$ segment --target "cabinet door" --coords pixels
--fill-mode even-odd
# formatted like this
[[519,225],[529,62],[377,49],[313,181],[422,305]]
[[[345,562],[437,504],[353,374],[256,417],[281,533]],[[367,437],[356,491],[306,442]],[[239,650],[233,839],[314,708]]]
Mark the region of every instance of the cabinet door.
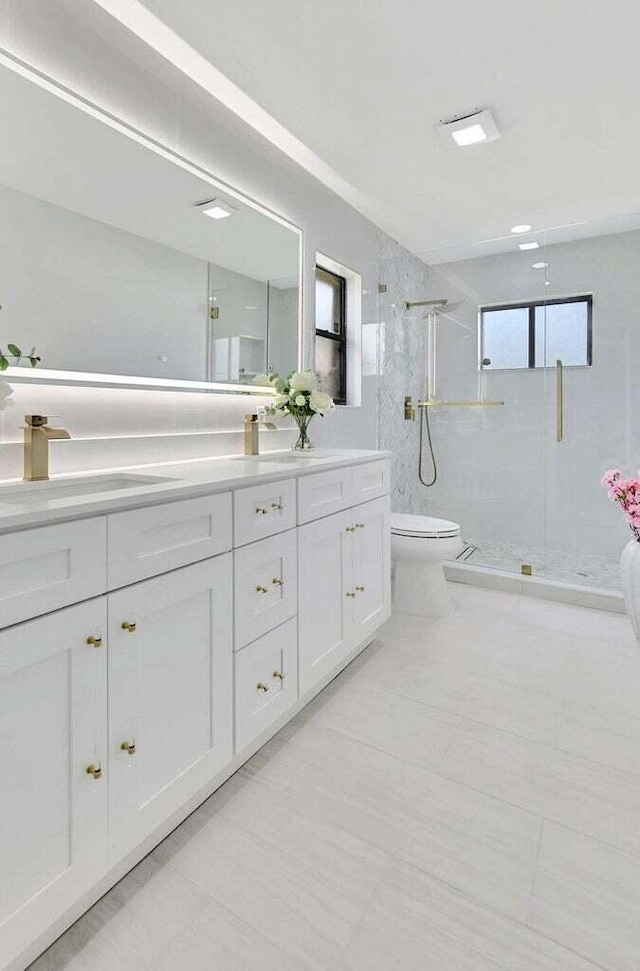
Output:
[[110,659],[110,797],[112,862],[116,861],[160,825],[213,777],[232,756],[231,556],[226,554],[132,586],[109,596]]
[[354,598],[350,582],[352,548],[355,536],[352,523],[352,511],[348,510],[319,520],[299,528],[299,684],[301,696],[332,670],[349,651]]
[[355,528],[353,547],[353,566],[352,583],[355,596],[353,603],[354,644],[359,644],[372,634],[391,614],[390,567],[390,505],[388,496],[358,506],[353,511],[353,524]]
[[103,597],[0,632],[0,964],[8,963],[107,872],[107,685],[106,604]]

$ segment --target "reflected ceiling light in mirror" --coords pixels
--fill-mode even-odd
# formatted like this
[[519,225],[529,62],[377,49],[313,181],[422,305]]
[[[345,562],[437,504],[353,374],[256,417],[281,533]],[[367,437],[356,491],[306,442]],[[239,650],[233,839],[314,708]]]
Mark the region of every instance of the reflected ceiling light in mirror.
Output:
[[536,241],[529,242],[523,243],[518,244],[520,250],[525,251],[530,250],[534,250],[539,248],[539,243]]
[[530,232],[533,227],[529,224],[519,224],[511,227],[511,233],[516,234],[521,234]]
[[542,269],[548,267],[549,264],[546,262],[536,262],[532,264],[532,268],[537,269]]
[[463,116],[441,121],[438,127],[443,134],[450,135],[459,147],[467,147],[499,139],[500,134],[492,114],[489,110],[485,109]]
[[211,218],[217,220],[226,218],[232,215],[236,210],[226,203],[219,199],[213,199],[207,202],[197,204],[196,207],[199,211]]

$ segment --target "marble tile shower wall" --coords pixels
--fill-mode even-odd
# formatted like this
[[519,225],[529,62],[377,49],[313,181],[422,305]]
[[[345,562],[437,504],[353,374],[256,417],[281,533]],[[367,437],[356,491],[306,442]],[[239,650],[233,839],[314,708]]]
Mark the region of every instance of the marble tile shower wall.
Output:
[[403,409],[404,397],[409,394],[416,400],[424,395],[424,369],[426,329],[421,313],[406,314],[406,302],[428,298],[427,285],[430,272],[426,264],[396,244],[389,242],[383,247],[378,266],[378,284],[387,289],[379,293],[378,372],[377,394],[378,408],[378,447],[393,452],[392,473],[392,509],[398,512],[426,514],[428,507],[426,490],[418,480],[418,422],[405,422]]

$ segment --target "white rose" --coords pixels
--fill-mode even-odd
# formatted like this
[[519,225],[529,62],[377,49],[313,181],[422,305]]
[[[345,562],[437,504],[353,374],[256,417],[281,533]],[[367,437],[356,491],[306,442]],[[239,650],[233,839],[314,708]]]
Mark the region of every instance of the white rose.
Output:
[[311,409],[318,413],[324,413],[331,410],[335,407],[333,400],[327,393],[320,391],[315,391],[310,395],[309,404]]
[[0,378],[0,411],[9,406],[13,406],[14,403],[11,399],[13,392],[12,388],[4,379]]
[[296,406],[301,407],[306,406],[307,400],[304,395],[300,394],[295,397],[294,402]]
[[288,396],[285,394],[277,394],[274,399],[274,404],[277,409],[281,409],[287,405],[289,400]]
[[313,391],[316,386],[316,376],[311,372],[297,372],[292,375],[290,383],[291,389],[298,392]]

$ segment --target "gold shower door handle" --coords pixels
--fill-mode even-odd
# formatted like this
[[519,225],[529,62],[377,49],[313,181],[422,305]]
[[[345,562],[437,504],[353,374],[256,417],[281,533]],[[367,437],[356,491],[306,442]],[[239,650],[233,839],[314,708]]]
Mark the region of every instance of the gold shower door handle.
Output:
[[564,395],[563,380],[563,363],[559,358],[556,362],[556,442],[563,442]]

